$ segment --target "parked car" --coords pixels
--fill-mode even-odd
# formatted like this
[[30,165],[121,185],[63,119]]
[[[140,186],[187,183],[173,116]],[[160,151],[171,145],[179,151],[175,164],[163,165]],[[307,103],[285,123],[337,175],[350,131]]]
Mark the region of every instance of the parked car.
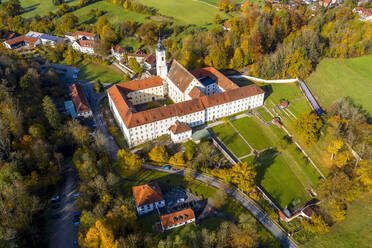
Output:
[[96,128],[96,123],[93,119],[91,123],[91,124],[93,128]]
[[80,225],[80,222],[78,221],[76,222],[74,222],[74,226],[76,226]]
[[76,212],[75,211],[74,216],[80,216],[82,214],[80,212]]
[[72,196],[75,198],[79,197],[81,195],[78,193],[76,193]]

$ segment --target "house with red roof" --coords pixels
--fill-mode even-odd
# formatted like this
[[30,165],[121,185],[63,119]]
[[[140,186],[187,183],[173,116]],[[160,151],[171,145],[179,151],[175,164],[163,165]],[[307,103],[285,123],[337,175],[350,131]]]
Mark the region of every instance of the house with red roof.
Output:
[[135,203],[138,215],[146,214],[147,213],[165,206],[165,201],[163,197],[162,192],[157,182],[152,182],[147,184],[132,187],[133,196],[135,200]]
[[7,49],[14,49],[22,47],[28,48],[32,48],[37,46],[40,45],[40,41],[38,38],[32,37],[27,37],[26,35],[22,35],[5,41],[3,43]]
[[88,54],[95,54],[94,48],[95,46],[95,42],[96,41],[87,39],[81,38],[83,39],[79,39],[73,42],[72,47],[74,49],[80,52]]
[[182,210],[172,213],[160,216],[160,221],[163,232],[164,231],[181,226],[194,222],[195,222],[195,215],[194,211],[190,208],[189,208]]
[[86,118],[92,116],[92,111],[90,107],[83,88],[81,84],[72,84],[69,88],[73,104],[74,105],[77,116]]
[[186,124],[185,123],[181,123],[177,120],[174,125],[172,125],[169,129],[171,138],[174,143],[179,143],[191,138],[192,133],[192,129]]

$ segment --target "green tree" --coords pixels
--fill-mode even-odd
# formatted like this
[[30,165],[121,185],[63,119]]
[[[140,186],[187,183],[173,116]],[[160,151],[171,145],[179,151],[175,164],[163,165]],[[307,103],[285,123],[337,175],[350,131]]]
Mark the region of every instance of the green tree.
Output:
[[234,54],[233,58],[232,58],[230,63],[232,68],[237,69],[239,69],[243,67],[244,65],[244,59],[242,51],[239,47],[237,49],[236,47]]
[[218,14],[216,14],[214,18],[214,23],[217,24],[221,24],[222,22],[221,16]]
[[45,117],[47,118],[50,125],[54,128],[58,128],[61,122],[61,118],[59,113],[55,105],[52,100],[49,96],[45,96],[43,99],[42,105]]
[[185,151],[185,158],[189,161],[193,159],[191,158],[193,158],[196,151],[197,146],[196,145],[192,140],[188,140],[188,141],[184,143]]
[[135,73],[140,74],[141,74],[143,70],[141,65],[135,60],[137,59],[131,58],[129,60],[129,68],[133,70]]

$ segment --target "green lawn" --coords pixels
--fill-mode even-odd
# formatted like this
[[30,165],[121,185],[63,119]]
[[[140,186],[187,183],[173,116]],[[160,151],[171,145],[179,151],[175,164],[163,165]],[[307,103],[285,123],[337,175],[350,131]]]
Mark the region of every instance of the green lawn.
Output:
[[311,248],[315,247],[320,248],[327,248],[331,247],[344,248],[354,248],[352,247],[364,248],[371,247],[372,241],[372,237],[371,233],[372,227],[372,194],[368,193],[363,199],[359,199],[352,203],[352,204],[348,210],[346,218],[342,221],[336,223],[327,234],[318,236],[311,241],[304,245],[305,248]]
[[261,150],[269,147],[272,146],[277,138],[275,137],[269,137],[265,133],[264,125],[255,118],[246,117],[244,118],[243,118],[232,121],[232,123],[239,131],[242,135],[247,141],[254,149]]
[[227,18],[227,16],[224,12],[220,12],[217,8],[208,5],[202,2],[191,0],[137,0],[142,4],[156,8],[160,14],[174,18],[175,22],[183,25],[190,24],[194,24],[204,26],[213,24],[213,19],[216,14],[220,14],[221,18]]
[[306,81],[308,86],[323,108],[328,108],[336,99],[348,96],[357,104],[362,105],[365,110],[372,114],[372,65],[372,55],[371,55],[349,59],[323,59],[319,64],[315,70]]
[[260,155],[260,157],[255,164],[258,172],[257,179],[257,184],[262,186],[272,199],[277,202],[281,208],[286,208],[290,203],[298,207],[304,204],[309,198],[304,188],[298,178],[294,174],[291,169],[287,166],[284,155],[280,154],[276,154],[272,151],[266,151]]
[[[217,6],[218,0],[200,0],[200,1],[213,5]],[[235,4],[241,4],[246,0],[235,0],[235,2],[234,0]],[[254,2],[256,1],[251,1]]]
[[90,62],[83,61],[77,65],[81,70],[78,75],[79,79],[90,81],[96,81],[100,80],[101,82],[108,83],[119,83],[123,78],[124,74],[119,69],[112,65],[108,66],[103,65],[99,64],[95,64]]
[[92,4],[86,6],[71,13],[79,17],[79,23],[85,23],[90,24],[96,22],[96,19],[91,17],[88,13],[93,9],[99,9],[104,11],[105,15],[112,24],[116,25],[124,21],[133,20],[141,23],[145,22],[148,15],[137,13],[133,11],[129,11],[119,6],[116,6],[106,1],[99,1]]
[[250,149],[249,147],[244,141],[235,131],[230,125],[231,124],[223,124],[213,127],[212,129],[214,132],[229,149],[233,152],[235,156],[240,157],[241,157],[250,153]]
[[[20,0],[21,5],[24,9],[25,11],[26,12],[21,15],[25,18],[29,18],[32,17],[36,15],[44,16],[45,15],[50,11],[56,12],[55,11],[59,8],[53,4],[51,0]],[[78,0],[68,0],[70,1],[66,1],[70,6],[78,4]]]

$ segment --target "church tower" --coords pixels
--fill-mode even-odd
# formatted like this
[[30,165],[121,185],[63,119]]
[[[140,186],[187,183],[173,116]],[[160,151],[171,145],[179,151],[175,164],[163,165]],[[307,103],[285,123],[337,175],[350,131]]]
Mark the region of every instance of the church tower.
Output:
[[156,48],[156,67],[157,75],[164,79],[167,77],[168,70],[167,70],[166,51],[166,49],[162,43],[160,37]]

